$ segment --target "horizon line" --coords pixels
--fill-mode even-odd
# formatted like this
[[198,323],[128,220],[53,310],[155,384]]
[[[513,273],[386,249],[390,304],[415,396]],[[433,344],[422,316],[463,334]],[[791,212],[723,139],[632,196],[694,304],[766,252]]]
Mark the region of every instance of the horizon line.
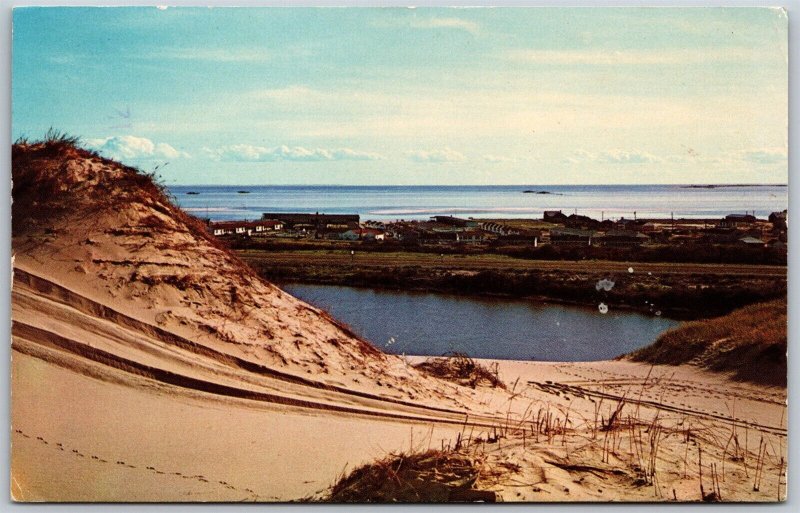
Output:
[[768,186],[789,187],[788,181],[785,183],[781,182],[771,183],[585,183],[563,184],[456,184],[360,184],[300,183],[261,184],[245,183],[238,184],[188,183],[178,183],[166,184],[167,186],[192,187],[282,187],[295,186],[318,187],[538,187],[552,187],[599,186],[675,186],[698,187],[759,187]]

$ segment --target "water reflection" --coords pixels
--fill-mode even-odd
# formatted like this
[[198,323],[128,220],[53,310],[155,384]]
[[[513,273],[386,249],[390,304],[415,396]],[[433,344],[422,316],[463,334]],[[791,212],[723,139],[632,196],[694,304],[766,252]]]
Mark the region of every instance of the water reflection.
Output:
[[608,359],[649,344],[662,332],[677,325],[678,321],[626,311],[616,311],[611,303],[607,314],[602,314],[596,309],[509,299],[462,297],[440,294],[391,291],[332,286],[291,284],[284,287],[290,293],[306,301],[325,309],[387,352],[398,354],[439,355],[449,351],[464,352],[473,357],[554,361],[587,361]]

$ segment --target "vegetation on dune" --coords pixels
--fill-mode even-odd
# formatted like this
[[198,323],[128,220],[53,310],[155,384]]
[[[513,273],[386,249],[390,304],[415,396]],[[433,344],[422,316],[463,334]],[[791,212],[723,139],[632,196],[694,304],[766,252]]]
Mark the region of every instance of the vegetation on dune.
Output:
[[651,345],[626,356],[635,361],[675,365],[692,362],[712,370],[732,372],[734,379],[770,385],[786,386],[787,378],[786,352],[787,348],[787,305],[785,299],[751,305],[737,310],[728,315],[709,320],[689,322],[667,332]]
[[472,388],[484,384],[494,387],[506,388],[504,383],[499,379],[497,372],[493,372],[487,367],[476,362],[465,354],[456,352],[447,354],[441,357],[430,358],[425,361],[414,366],[415,368],[435,377],[455,382]]
[[[122,206],[140,204],[172,219],[176,226],[185,226],[192,234],[218,248],[225,247],[219,240],[208,233],[203,222],[187,214],[173,204],[165,185],[159,182],[156,172],[146,172],[101,156],[97,152],[82,147],[80,138],[50,128],[41,140],[18,139],[12,146],[12,233],[14,237],[50,230],[58,219],[68,215],[82,219],[108,211],[117,211]],[[142,227],[152,229],[163,228],[163,222],[153,215],[142,218]]]
[[470,490],[479,476],[479,468],[472,459],[452,451],[429,450],[421,453],[405,454],[392,454],[385,458],[356,469],[333,485],[328,496],[322,499],[327,502],[350,503],[445,502],[494,501],[495,493]]

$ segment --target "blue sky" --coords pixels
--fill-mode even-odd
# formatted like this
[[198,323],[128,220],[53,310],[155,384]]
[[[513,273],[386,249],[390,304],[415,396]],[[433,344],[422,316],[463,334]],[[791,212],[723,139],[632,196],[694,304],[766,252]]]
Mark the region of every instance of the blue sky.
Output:
[[40,137],[51,126],[79,136],[106,155],[160,174],[169,184],[527,184],[586,183],[787,183],[787,19],[780,10],[740,8],[493,8],[462,9],[350,8],[116,8],[16,8],[12,54],[12,136]]

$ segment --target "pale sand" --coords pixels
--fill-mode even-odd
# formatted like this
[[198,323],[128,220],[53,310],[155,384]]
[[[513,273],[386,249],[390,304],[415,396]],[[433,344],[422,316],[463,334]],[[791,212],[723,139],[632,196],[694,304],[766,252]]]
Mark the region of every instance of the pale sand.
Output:
[[[700,500],[698,453],[702,449],[704,491],[713,490],[711,472],[716,468],[722,500],[776,501],[786,455],[785,390],[735,383],[722,376],[689,367],[654,367],[626,362],[569,363],[499,362],[498,372],[509,390],[462,387],[421,374],[404,358],[380,354],[323,313],[259,279],[251,270],[180,223],[165,198],[128,199],[99,210],[76,204],[74,215],[52,221],[49,227],[14,239],[14,288],[12,294],[12,497],[27,501],[281,501],[321,495],[344,471],[392,452],[454,446],[460,436],[483,470],[475,487],[497,491],[501,500]],[[94,181],[114,181],[117,170],[95,160],[75,159],[58,168],[88,189]],[[598,430],[623,397],[626,401],[611,431]],[[758,459],[763,477],[758,491],[753,491]],[[552,429],[548,433],[536,428],[546,416]],[[747,439],[747,451],[731,449],[734,433],[741,448]],[[485,443],[488,435],[505,434],[497,443]],[[651,449],[651,433],[659,435]],[[760,444],[767,454],[757,458]]]

